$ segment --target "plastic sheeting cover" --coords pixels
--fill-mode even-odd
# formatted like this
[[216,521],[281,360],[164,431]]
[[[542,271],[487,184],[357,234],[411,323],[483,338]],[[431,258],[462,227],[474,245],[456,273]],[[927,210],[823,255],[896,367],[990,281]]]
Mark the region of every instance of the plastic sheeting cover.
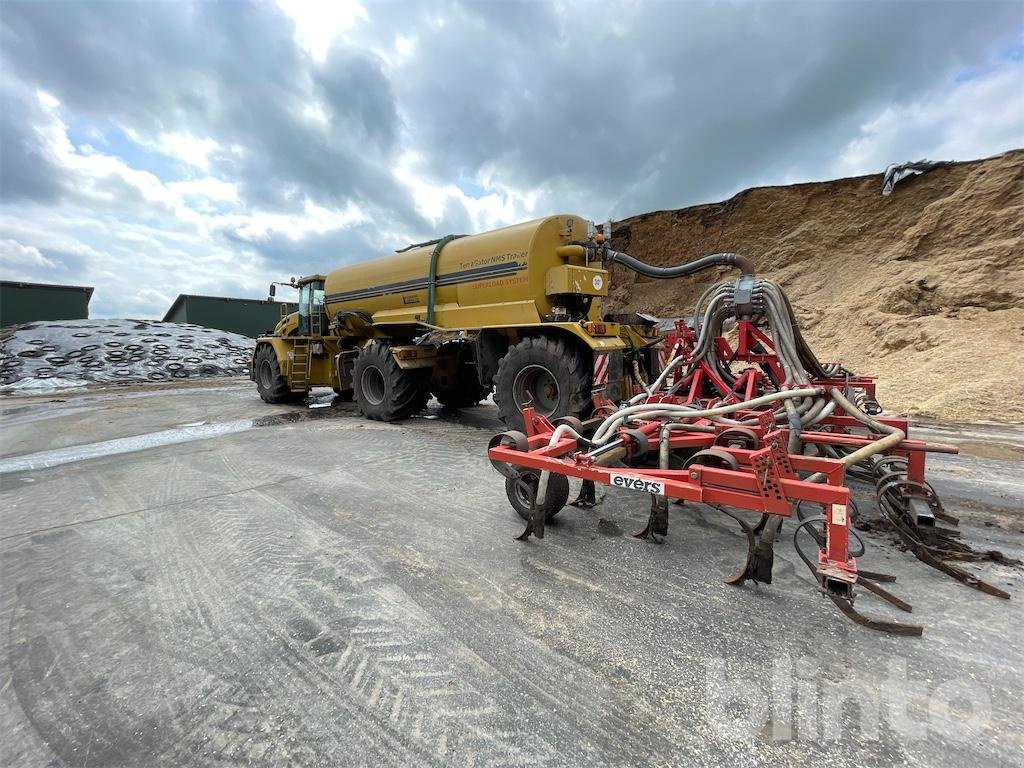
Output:
[[923,159],[918,161],[889,165],[884,172],[882,194],[884,196],[890,196],[898,182],[910,176],[921,174],[939,167],[953,165],[952,161],[931,161]]
[[255,344],[253,339],[237,334],[190,324],[140,320],[108,320],[100,319],[31,323],[4,329],[5,337],[0,344],[0,389],[11,390],[55,389],[94,383],[117,383],[128,384],[214,376],[244,375]]

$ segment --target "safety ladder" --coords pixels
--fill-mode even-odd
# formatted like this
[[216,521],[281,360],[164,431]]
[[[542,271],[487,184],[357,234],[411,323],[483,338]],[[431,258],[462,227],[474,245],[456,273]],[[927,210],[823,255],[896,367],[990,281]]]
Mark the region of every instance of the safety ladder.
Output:
[[294,342],[290,381],[290,388],[294,391],[304,391],[308,389],[309,385],[310,361],[310,338],[296,338]]

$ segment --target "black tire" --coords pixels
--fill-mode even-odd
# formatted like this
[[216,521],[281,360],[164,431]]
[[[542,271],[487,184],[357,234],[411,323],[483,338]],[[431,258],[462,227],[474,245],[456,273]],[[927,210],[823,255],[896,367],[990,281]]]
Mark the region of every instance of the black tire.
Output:
[[494,400],[499,410],[500,417],[508,428],[522,431],[524,427],[521,408],[530,399],[538,413],[552,419],[565,416],[582,417],[590,410],[591,366],[584,361],[584,356],[578,347],[561,339],[544,337],[532,337],[524,339],[510,348],[500,361],[495,379]]
[[[535,494],[539,483],[540,471],[529,469],[520,472],[518,478],[512,477],[506,478],[505,486],[508,499],[519,516],[525,520],[529,518],[530,502],[523,484],[529,487],[530,491]],[[550,473],[543,508],[545,520],[551,520],[562,510],[568,501],[569,493],[569,481],[565,475]]]
[[340,401],[347,402],[351,402],[354,398],[354,391],[352,388],[346,389],[340,389],[337,387],[332,387],[335,394]]
[[394,358],[389,345],[383,342],[375,341],[360,350],[353,367],[353,377],[355,398],[364,416],[373,420],[390,421],[406,418],[424,409],[429,398],[429,369],[401,369]]
[[[253,364],[253,375],[261,398],[267,403],[276,404],[292,401],[301,396],[301,393],[291,393],[286,377],[282,373],[275,351],[270,344],[261,344],[255,354]],[[167,364],[168,369],[174,364]]]
[[456,358],[456,369],[454,374],[445,381],[440,380],[435,376],[431,381],[431,392],[444,407],[457,409],[475,406],[489,395],[491,389],[480,383],[477,368],[470,345],[465,342],[455,341],[442,344],[438,351],[439,356]]

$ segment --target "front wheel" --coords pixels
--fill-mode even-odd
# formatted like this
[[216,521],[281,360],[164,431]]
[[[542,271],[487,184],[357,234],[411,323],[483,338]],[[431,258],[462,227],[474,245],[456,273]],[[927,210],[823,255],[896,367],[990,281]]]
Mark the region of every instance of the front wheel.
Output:
[[425,409],[429,396],[429,369],[402,369],[394,358],[389,345],[383,342],[375,341],[360,350],[353,368],[354,395],[361,411],[367,418],[383,421],[391,421],[405,418]]
[[287,379],[282,372],[275,350],[271,345],[265,343],[260,345],[254,357],[253,364],[254,377],[260,397],[267,403],[275,404],[289,402],[301,396],[291,392]]
[[536,409],[537,413],[551,419],[567,416],[582,417],[588,409],[591,384],[590,366],[584,362],[584,356],[578,347],[561,339],[542,337],[525,338],[510,348],[500,362],[495,379],[494,399],[502,419],[509,429],[524,430],[522,407],[530,405]]

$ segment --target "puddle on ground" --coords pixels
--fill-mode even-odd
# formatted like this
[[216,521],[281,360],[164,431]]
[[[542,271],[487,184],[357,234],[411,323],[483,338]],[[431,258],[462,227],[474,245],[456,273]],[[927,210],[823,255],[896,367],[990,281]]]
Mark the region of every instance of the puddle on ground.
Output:
[[257,428],[269,427],[355,414],[357,409],[353,403],[339,402],[323,407],[289,411],[256,418],[217,423],[196,422],[169,429],[139,435],[56,449],[0,459],[0,475],[14,472],[44,469],[94,458],[130,453],[157,447],[207,439]]
[[343,402],[338,404],[328,404],[329,407],[311,405],[309,409],[291,411],[259,417],[251,420],[251,426],[256,427],[262,427],[275,426],[300,422],[335,418],[342,415],[354,415],[358,412],[355,403]]
[[146,434],[51,450],[0,459],[0,474],[29,470],[43,469],[99,457],[129,453],[156,447],[205,439],[238,432],[253,428],[250,420],[169,429]]
[[98,410],[94,407],[69,407],[57,409],[49,407],[31,406],[24,406],[0,410],[0,418],[4,427],[18,426],[61,417]]
[[985,459],[1004,460],[1024,460],[1024,447],[996,442],[959,441],[957,444],[961,452]]

